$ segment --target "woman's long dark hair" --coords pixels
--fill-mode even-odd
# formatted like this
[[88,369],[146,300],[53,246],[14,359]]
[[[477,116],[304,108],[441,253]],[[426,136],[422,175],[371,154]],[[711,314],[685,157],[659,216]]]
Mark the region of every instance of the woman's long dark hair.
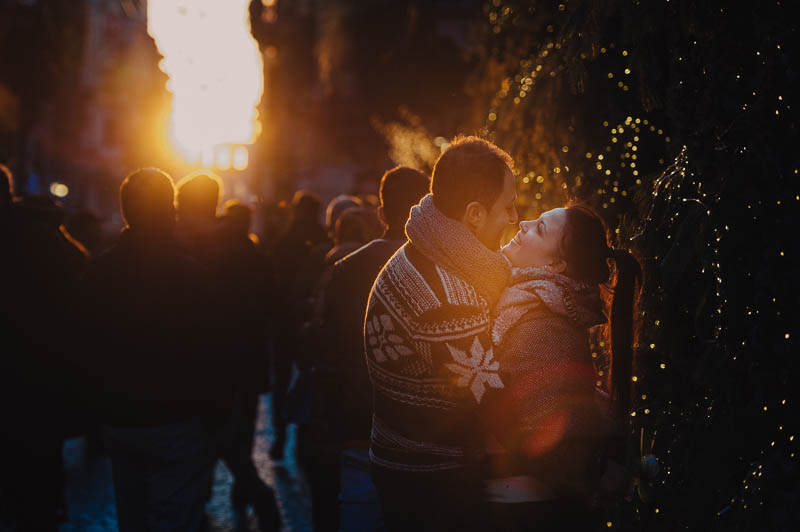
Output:
[[[609,370],[610,395],[615,412],[619,415],[626,415],[631,407],[631,387],[634,357],[633,346],[636,323],[634,313],[638,296],[637,281],[641,281],[641,267],[638,261],[628,250],[609,247],[609,233],[601,217],[590,207],[584,204],[574,203],[566,207],[566,221],[560,248],[561,255],[567,264],[565,274],[577,280],[587,283],[610,286],[605,299],[609,320],[606,331],[610,357]],[[613,270],[609,266],[609,258],[613,263]]]

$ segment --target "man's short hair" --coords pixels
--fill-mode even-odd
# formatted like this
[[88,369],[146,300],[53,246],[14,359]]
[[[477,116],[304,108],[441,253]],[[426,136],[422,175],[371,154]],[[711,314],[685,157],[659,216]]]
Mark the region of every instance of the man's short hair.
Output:
[[158,227],[167,226],[174,221],[174,187],[172,179],[168,174],[157,168],[145,168],[133,172],[124,179],[120,187],[120,202],[122,214],[128,226],[133,228],[145,226],[152,227]]
[[215,218],[219,201],[223,188],[222,180],[213,173],[199,171],[188,174],[177,183],[177,207],[179,215],[185,216],[187,215],[204,218]]
[[430,191],[430,179],[424,173],[412,168],[404,166],[398,166],[385,172],[380,182],[379,195],[385,221],[389,228],[404,227],[408,219],[410,210],[415,205]]
[[436,207],[447,216],[454,219],[461,219],[469,203],[476,201],[490,209],[502,193],[506,171],[513,168],[513,161],[507,153],[489,141],[473,136],[460,136],[455,138],[440,156],[434,165],[431,182],[431,189]]

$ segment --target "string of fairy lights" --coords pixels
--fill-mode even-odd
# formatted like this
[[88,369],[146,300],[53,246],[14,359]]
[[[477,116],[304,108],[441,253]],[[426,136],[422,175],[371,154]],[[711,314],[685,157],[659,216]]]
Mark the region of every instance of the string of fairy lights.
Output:
[[[764,224],[779,217],[769,209],[796,208],[798,169],[792,168],[792,186],[768,188],[743,200],[724,186],[725,176],[703,174],[691,157],[697,148],[673,141],[658,118],[630,110],[625,118],[601,120],[608,140],[591,150],[572,125],[558,131],[564,135],[537,136],[550,142],[536,153],[528,143],[512,155],[519,164],[519,187],[524,216],[536,215],[572,196],[587,198],[608,214],[634,212],[630,219],[620,215],[614,228],[619,245],[639,250],[645,268],[647,292],[641,306],[641,329],[636,346],[639,364],[632,378],[635,401],[628,422],[641,465],[637,503],[620,509],[604,524],[609,528],[625,527],[633,517],[643,527],[657,519],[684,519],[663,493],[678,493],[697,474],[686,463],[692,452],[687,434],[700,434],[732,414],[719,386],[707,381],[691,396],[673,396],[689,375],[728,375],[746,384],[749,372],[758,365],[756,354],[767,352],[759,329],[769,309],[775,328],[785,327],[774,340],[774,349],[786,351],[792,338],[786,308],[788,295],[773,291],[768,302],[747,301],[742,295],[742,278],[759,283],[752,271],[743,272],[736,258],[741,231],[758,234],[745,224]],[[578,49],[563,30],[571,8],[564,2],[546,23],[536,25],[542,41],[523,41],[529,52],[522,53],[506,44],[502,52],[513,58],[489,103],[484,126],[490,137],[527,126],[526,136],[536,136],[540,123],[520,119],[561,77],[567,77],[574,63],[610,64],[604,79],[623,98],[636,89],[636,73],[631,51],[610,41],[590,54]],[[787,389],[776,386],[774,393],[768,388],[757,409],[766,423],[779,422],[757,437],[756,452],[743,444],[719,489],[721,504],[713,513],[722,518],[765,506],[764,480],[778,469],[771,456],[783,456],[796,462],[795,439],[797,428],[790,398],[774,396]],[[758,67],[754,90],[748,91],[737,116],[717,133],[713,149],[730,156],[731,167],[750,156],[753,147],[741,133],[741,124],[768,114],[776,120],[791,120],[791,102],[785,87],[772,90],[764,75],[778,63],[775,53],[785,53],[779,41],[753,51],[754,67],[743,55],[741,67],[731,69],[730,84],[743,86],[749,72]],[[521,9],[533,18],[533,8],[519,3],[491,0],[483,6],[490,32],[497,40],[508,31],[518,31]],[[680,316],[669,303],[675,289],[658,270],[677,262],[696,283],[695,315],[689,315],[689,303]],[[599,386],[603,385],[608,372],[604,341],[598,337],[591,347]],[[689,72],[689,61],[697,61],[697,40],[687,43],[688,55],[676,55],[676,72]],[[788,250],[780,248],[770,259],[779,272],[789,268]],[[690,78],[675,78],[675,91],[690,91]],[[681,330],[687,323],[695,323],[700,330]],[[776,182],[785,182],[789,176],[776,175]],[[753,408],[743,401],[736,408]],[[756,415],[748,410],[741,415]]]
[[[622,198],[632,196],[643,183],[639,166],[639,148],[641,142],[647,141],[646,136],[652,136],[667,144],[667,151],[672,140],[665,132],[648,118],[637,116],[628,116],[616,123],[605,120],[601,124],[608,132],[608,143],[594,151],[585,151],[585,157],[597,173],[605,178],[596,190],[597,195],[606,197],[600,206],[605,210]],[[549,52],[563,49],[562,42],[550,41],[543,45],[542,50],[520,61],[520,73],[503,79],[500,87],[492,100],[485,124],[487,131],[491,131],[509,100],[517,107],[527,96],[534,94],[538,77],[555,78],[565,70],[567,64],[558,61],[560,56]],[[573,193],[584,184],[585,178],[582,172],[575,173],[569,184],[570,164],[556,163],[542,171],[530,170],[522,172],[521,191],[534,199],[529,205],[535,209],[540,208],[548,190],[555,186],[566,193]],[[614,81],[619,77],[629,77],[632,73],[631,67],[625,67],[619,74],[609,71],[606,78],[622,92],[629,92],[630,86],[624,81]],[[614,42],[599,49],[600,55],[616,53],[623,58],[629,55],[627,50],[618,50]],[[565,160],[575,148],[566,143],[553,150]],[[499,28],[502,17],[497,17],[495,28]],[[658,164],[664,166],[664,157],[658,157]],[[502,13],[508,14],[504,7]]]

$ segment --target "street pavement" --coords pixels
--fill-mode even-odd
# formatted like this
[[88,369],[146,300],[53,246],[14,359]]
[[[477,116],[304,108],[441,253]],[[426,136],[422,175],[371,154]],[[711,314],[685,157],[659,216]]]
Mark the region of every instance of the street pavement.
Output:
[[[69,520],[61,526],[60,532],[116,532],[118,528],[111,477],[110,462],[106,456],[95,456],[88,447],[85,437],[66,441],[64,448],[65,472],[65,493]],[[275,490],[284,523],[283,532],[305,532],[311,530],[309,489],[297,465],[294,452],[295,440],[294,428],[290,426],[285,455],[283,461],[273,462],[268,452],[273,433],[270,421],[269,396],[262,396],[259,407],[253,456],[255,464],[262,479]],[[237,529],[237,520],[230,504],[230,492],[232,484],[232,476],[223,463],[217,462],[212,496],[206,508],[209,520],[208,532],[257,532],[256,520],[251,509],[245,519],[240,520]]]

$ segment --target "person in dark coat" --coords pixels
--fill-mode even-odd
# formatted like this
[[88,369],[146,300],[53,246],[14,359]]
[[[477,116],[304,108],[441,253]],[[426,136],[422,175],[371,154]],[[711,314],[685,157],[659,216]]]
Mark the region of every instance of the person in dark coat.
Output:
[[110,452],[119,526],[121,532],[148,530],[199,530],[204,517],[204,509],[215,457],[210,420],[220,415],[220,405],[230,404],[232,381],[226,373],[226,355],[222,345],[216,288],[209,270],[181,250],[174,237],[173,179],[159,169],[146,168],[127,175],[120,188],[120,203],[126,227],[115,245],[92,261],[81,291],[85,296],[80,312],[83,325],[80,364],[86,380],[85,387],[105,424],[104,432]]
[[[381,180],[379,214],[386,227],[382,237],[371,241],[335,263],[329,274],[316,320],[319,342],[316,360],[321,385],[316,389],[319,396],[314,403],[324,408],[320,413],[327,425],[331,442],[341,457],[339,490],[341,495],[339,530],[376,530],[381,526],[380,507],[375,489],[369,477],[368,449],[372,419],[372,395],[363,348],[363,321],[371,288],[381,269],[406,240],[404,229],[410,210],[429,191],[429,178],[424,174],[408,167],[398,166],[386,172]],[[333,505],[339,493],[333,493]]]
[[248,503],[254,507],[261,530],[279,530],[280,516],[272,490],[259,477],[252,458],[259,394],[269,389],[269,354],[267,334],[273,330],[269,301],[274,295],[274,286],[270,266],[266,259],[256,248],[255,236],[249,233],[252,211],[248,206],[235,200],[225,203],[224,214],[220,221],[221,254],[218,264],[229,291],[225,311],[232,322],[230,333],[239,339],[235,343],[242,359],[242,372],[237,380],[237,391],[233,412],[234,417],[229,438],[222,448],[221,456],[235,477],[230,499],[240,518],[246,517],[245,507]]
[[288,228],[276,243],[272,259],[276,290],[275,296],[272,300],[276,318],[276,331],[272,364],[271,405],[275,438],[269,451],[272,458],[279,461],[283,456],[286,439],[287,418],[286,407],[291,374],[306,308],[308,304],[306,299],[315,286],[305,286],[298,282],[298,273],[308,259],[313,248],[324,243],[329,246],[327,233],[320,223],[321,203],[317,195],[300,189],[294,195],[291,205],[291,218]]
[[253,505],[261,530],[277,530],[280,526],[280,518],[273,492],[259,476],[252,458],[252,449],[260,383],[260,377],[266,380],[266,370],[261,361],[267,357],[266,340],[268,300],[272,292],[268,266],[249,237],[251,211],[244,204],[228,203],[225,217],[218,219],[216,213],[222,186],[221,180],[213,174],[193,173],[183,178],[178,184],[177,203],[178,218],[177,231],[179,242],[184,249],[209,268],[220,293],[218,301],[229,364],[235,388],[228,414],[222,422],[217,436],[218,454],[226,464],[234,477],[231,500],[240,520],[246,516],[246,504]]
[[249,206],[237,200],[230,200],[225,203],[218,231],[220,243],[220,262],[231,278],[227,286],[231,292],[229,298],[241,317],[238,326],[242,334],[241,343],[243,351],[245,370],[243,377],[248,383],[248,389],[256,393],[265,393],[269,391],[269,341],[274,332],[273,311],[270,301],[275,292],[274,277],[272,266],[258,246],[258,237],[249,231],[252,222],[253,212]]
[[83,210],[74,214],[67,219],[65,226],[70,235],[76,239],[81,245],[85,247],[91,257],[97,256],[105,249],[107,243],[103,233],[102,224],[102,220],[95,214],[88,210]]
[[[339,512],[338,503],[340,468],[339,443],[330,437],[330,429],[338,421],[325,416],[326,407],[323,403],[331,397],[326,388],[339,385],[330,381],[323,366],[326,359],[320,356],[320,351],[329,349],[319,331],[319,323],[312,316],[304,326],[297,361],[298,375],[290,390],[290,404],[291,420],[298,425],[297,436],[297,457],[309,483],[314,525],[315,530],[339,530]],[[314,292],[313,301],[315,309],[321,307],[325,300],[325,291],[335,262],[381,234],[383,225],[373,207],[351,206],[335,214],[334,246],[325,254],[322,264],[323,270]]]
[[69,348],[64,336],[69,330],[68,297],[85,266],[86,258],[82,249],[75,245],[63,228],[64,211],[59,204],[46,197],[14,198],[12,174],[0,164],[0,245],[3,249],[3,258],[0,262],[0,335],[3,339],[3,348],[0,352],[0,414],[7,428],[0,442],[0,492],[0,506],[9,508],[17,530],[56,530],[64,515],[62,441],[71,424],[64,421],[76,412],[68,403],[67,391],[72,384],[67,374],[65,360]]

